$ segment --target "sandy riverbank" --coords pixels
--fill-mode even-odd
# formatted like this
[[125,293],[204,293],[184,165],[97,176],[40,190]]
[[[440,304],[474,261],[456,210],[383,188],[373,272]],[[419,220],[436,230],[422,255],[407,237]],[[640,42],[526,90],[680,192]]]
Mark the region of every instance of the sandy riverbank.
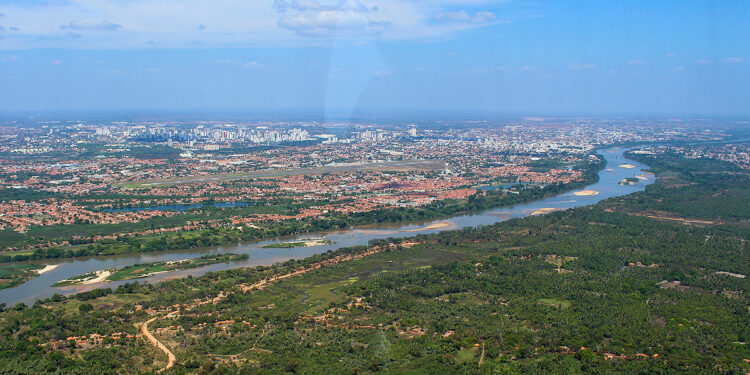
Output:
[[46,265],[44,268],[36,270],[37,274],[41,275],[42,274],[52,270],[58,267],[58,265]]
[[581,190],[583,191],[574,192],[573,194],[577,196],[591,196],[598,195],[599,193],[598,191],[594,190]]
[[402,230],[399,232],[415,232],[447,228],[456,225],[450,222],[439,222],[420,228],[419,228],[408,230]]
[[112,272],[108,270],[99,270],[101,271],[96,271],[96,277],[91,279],[86,280],[81,283],[81,285],[85,285],[103,282],[104,281],[112,274]]
[[550,212],[556,211],[562,209],[560,208],[541,208],[531,213],[532,216],[549,213]]

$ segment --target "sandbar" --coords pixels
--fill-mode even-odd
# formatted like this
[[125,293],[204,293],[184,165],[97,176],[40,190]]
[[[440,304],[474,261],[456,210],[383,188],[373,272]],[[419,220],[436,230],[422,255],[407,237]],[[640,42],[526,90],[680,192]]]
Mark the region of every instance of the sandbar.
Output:
[[431,224],[425,227],[407,230],[402,230],[399,232],[415,232],[431,230],[437,229],[441,229],[449,227],[454,226],[454,224],[450,222],[440,222],[432,224]]
[[636,168],[636,166],[631,164],[622,164],[617,167],[623,168],[630,169]]
[[598,195],[599,193],[598,191],[594,190],[581,190],[583,191],[574,192],[573,194],[577,196],[589,196]]
[[86,280],[80,283],[81,285],[85,285],[99,283],[104,281],[110,276],[112,272],[109,270],[99,270],[101,271],[96,271],[96,277],[88,280]]
[[549,213],[550,212],[556,211],[562,209],[560,208],[541,208],[531,213],[532,216]]
[[40,275],[44,273],[52,270],[58,267],[58,265],[46,265],[44,268],[36,270],[36,272]]

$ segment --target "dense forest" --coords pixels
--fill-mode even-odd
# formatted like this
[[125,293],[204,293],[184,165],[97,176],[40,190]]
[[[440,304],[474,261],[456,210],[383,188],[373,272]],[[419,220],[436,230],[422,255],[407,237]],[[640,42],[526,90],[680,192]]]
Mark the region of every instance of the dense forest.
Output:
[[[26,306],[7,307],[0,315],[0,373],[150,373],[165,368],[171,374],[286,373],[312,374],[401,373],[663,373],[747,373],[750,369],[750,278],[750,238],[748,173],[728,163],[660,155],[656,157],[636,156],[653,166],[658,181],[642,192],[603,201],[595,205],[489,225],[403,239],[387,239],[266,267],[229,270],[153,284],[130,283],[114,289],[97,289],[69,297],[57,296]],[[140,335],[147,320],[149,331],[177,357],[175,362]]]

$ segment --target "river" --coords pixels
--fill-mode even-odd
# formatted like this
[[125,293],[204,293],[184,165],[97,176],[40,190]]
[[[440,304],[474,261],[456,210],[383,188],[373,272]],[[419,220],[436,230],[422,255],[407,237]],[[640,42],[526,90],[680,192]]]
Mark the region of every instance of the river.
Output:
[[[312,247],[284,249],[262,247],[268,244],[307,237],[311,234],[207,248],[154,253],[140,253],[115,256],[103,256],[67,259],[43,262],[57,267],[16,287],[0,290],[0,302],[10,306],[20,302],[31,304],[37,300],[49,297],[57,293],[65,295],[101,287],[114,287],[134,280],[92,284],[84,286],[52,287],[58,281],[98,270],[123,267],[131,264],[192,258],[207,254],[226,253],[248,254],[250,258],[245,261],[216,264],[198,268],[155,275],[137,280],[152,282],[190,275],[198,276],[208,272],[232,268],[272,264],[292,259],[298,259],[338,248],[366,244],[373,239],[392,237],[405,237],[467,227],[492,224],[514,218],[547,212],[553,209],[565,209],[593,204],[605,199],[641,191],[654,180],[654,176],[643,172],[646,166],[624,157],[625,148],[613,148],[598,152],[607,159],[607,165],[599,174],[599,181],[582,189],[510,207],[503,207],[472,214],[468,214],[422,222],[391,224],[380,224],[363,228],[314,234],[317,236],[325,236],[335,244]],[[625,177],[642,176],[634,185],[618,185]],[[599,192],[594,195],[575,195],[583,190]]]

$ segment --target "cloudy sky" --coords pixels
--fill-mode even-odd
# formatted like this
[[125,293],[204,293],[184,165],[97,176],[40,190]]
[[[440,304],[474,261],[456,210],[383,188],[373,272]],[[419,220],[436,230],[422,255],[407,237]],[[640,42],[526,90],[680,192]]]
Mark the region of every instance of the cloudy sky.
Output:
[[628,114],[750,116],[750,1],[634,0],[548,0],[41,0],[0,0],[0,111],[124,109],[207,109],[363,111],[472,111],[535,114]]

